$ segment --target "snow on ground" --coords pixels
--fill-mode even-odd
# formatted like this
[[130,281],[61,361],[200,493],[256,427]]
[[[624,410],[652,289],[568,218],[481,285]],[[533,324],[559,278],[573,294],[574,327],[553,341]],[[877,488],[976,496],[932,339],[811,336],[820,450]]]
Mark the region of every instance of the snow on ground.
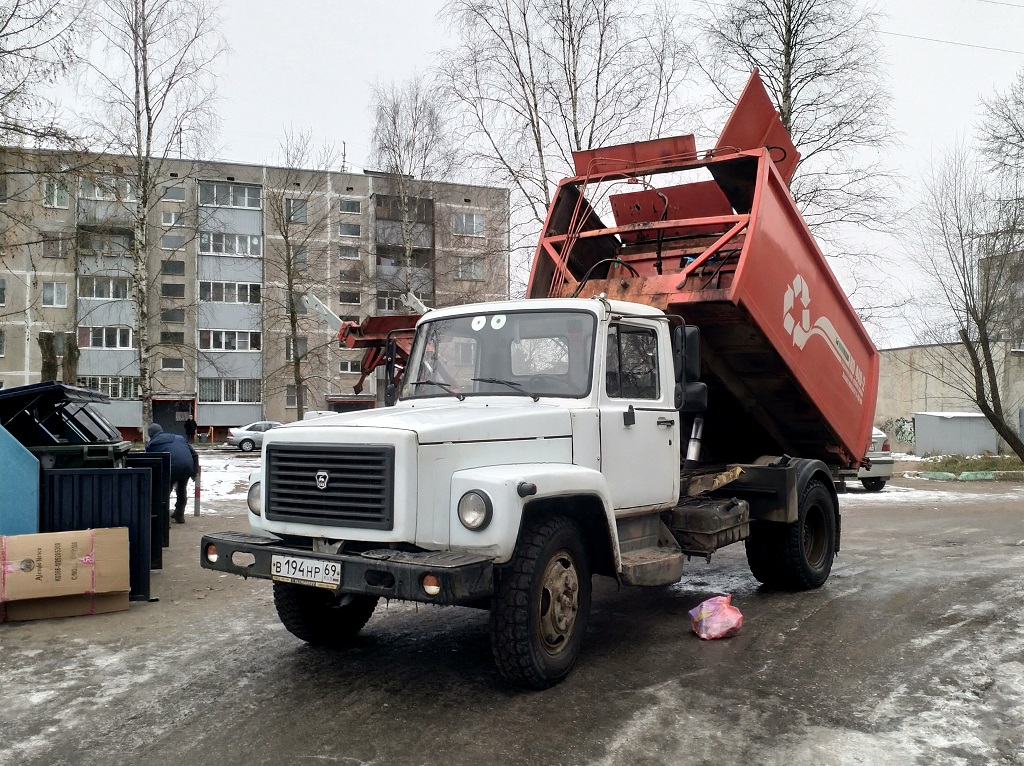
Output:
[[218,511],[239,510],[245,506],[250,474],[260,469],[261,459],[260,453],[243,453],[239,451],[206,450],[199,452],[201,469],[201,512],[205,515],[215,515]]
[[[916,479],[921,483],[922,487],[911,487],[888,485],[880,492],[871,492],[853,491],[840,495],[841,504],[904,503],[910,504],[925,503],[941,503],[946,504],[961,503],[977,496],[977,492],[961,492],[949,486],[956,486],[954,482],[940,482],[924,479]],[[988,483],[986,497],[993,500],[1024,500],[1024,485],[1016,484],[1003,485]]]

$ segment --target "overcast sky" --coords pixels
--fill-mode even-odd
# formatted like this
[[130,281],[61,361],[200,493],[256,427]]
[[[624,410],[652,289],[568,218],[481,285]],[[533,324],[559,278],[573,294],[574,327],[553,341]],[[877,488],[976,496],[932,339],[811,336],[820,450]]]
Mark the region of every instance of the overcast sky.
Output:
[[[290,3],[262,3],[249,0],[221,0],[224,33],[232,49],[220,77],[221,158],[247,162],[272,161],[285,125],[312,130],[316,142],[334,144],[356,171],[365,167],[370,147],[369,85],[375,81],[401,81],[430,66],[437,51],[454,43],[449,31],[435,18],[441,3],[428,0],[391,0],[385,3],[359,3],[348,0],[294,0]],[[891,162],[909,178],[909,192],[934,155],[961,137],[969,138],[979,116],[979,97],[1005,90],[1024,64],[1024,0],[898,0],[880,4],[888,17],[883,23],[886,66],[890,74],[894,126],[902,133],[903,147],[894,153]],[[911,341],[897,326],[879,345]],[[903,267],[893,269],[892,280],[905,280]],[[898,251],[900,242],[887,245]]]

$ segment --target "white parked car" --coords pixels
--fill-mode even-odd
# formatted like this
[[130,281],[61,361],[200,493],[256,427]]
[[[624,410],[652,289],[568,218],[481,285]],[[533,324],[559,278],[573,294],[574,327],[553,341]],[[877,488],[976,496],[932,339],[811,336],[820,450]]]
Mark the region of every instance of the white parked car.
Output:
[[238,447],[243,451],[248,452],[261,447],[265,433],[271,429],[281,425],[281,422],[273,421],[260,421],[243,426],[229,429],[227,443]]
[[871,469],[860,468],[857,475],[866,490],[875,492],[881,491],[893,474],[894,461],[891,452],[889,439],[883,431],[877,428],[873,428],[872,443],[867,455],[871,463]]

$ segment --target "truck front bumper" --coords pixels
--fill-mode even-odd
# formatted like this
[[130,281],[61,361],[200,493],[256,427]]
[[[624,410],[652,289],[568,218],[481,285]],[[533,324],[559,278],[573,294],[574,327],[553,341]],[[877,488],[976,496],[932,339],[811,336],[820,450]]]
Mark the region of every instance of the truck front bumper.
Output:
[[[275,576],[271,570],[272,556],[297,557],[315,562],[333,562],[340,566],[340,581],[337,586],[316,584],[339,593],[350,593],[437,604],[467,604],[492,595],[494,585],[493,562],[490,558],[465,553],[445,551],[408,552],[386,549],[347,554],[335,554],[316,552],[277,540],[243,533],[226,532],[202,536],[199,564],[204,568],[250,577],[287,582],[298,582],[294,579]],[[423,580],[427,574],[433,575],[440,584],[440,591],[432,596],[425,590]]]

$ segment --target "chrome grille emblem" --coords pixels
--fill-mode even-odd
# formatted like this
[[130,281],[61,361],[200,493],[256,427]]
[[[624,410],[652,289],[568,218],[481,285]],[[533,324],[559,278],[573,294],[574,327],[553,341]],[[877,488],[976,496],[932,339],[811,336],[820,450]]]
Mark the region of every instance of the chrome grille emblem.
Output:
[[317,488],[320,490],[326,489],[328,484],[329,478],[329,473],[325,470],[320,470],[315,474]]

